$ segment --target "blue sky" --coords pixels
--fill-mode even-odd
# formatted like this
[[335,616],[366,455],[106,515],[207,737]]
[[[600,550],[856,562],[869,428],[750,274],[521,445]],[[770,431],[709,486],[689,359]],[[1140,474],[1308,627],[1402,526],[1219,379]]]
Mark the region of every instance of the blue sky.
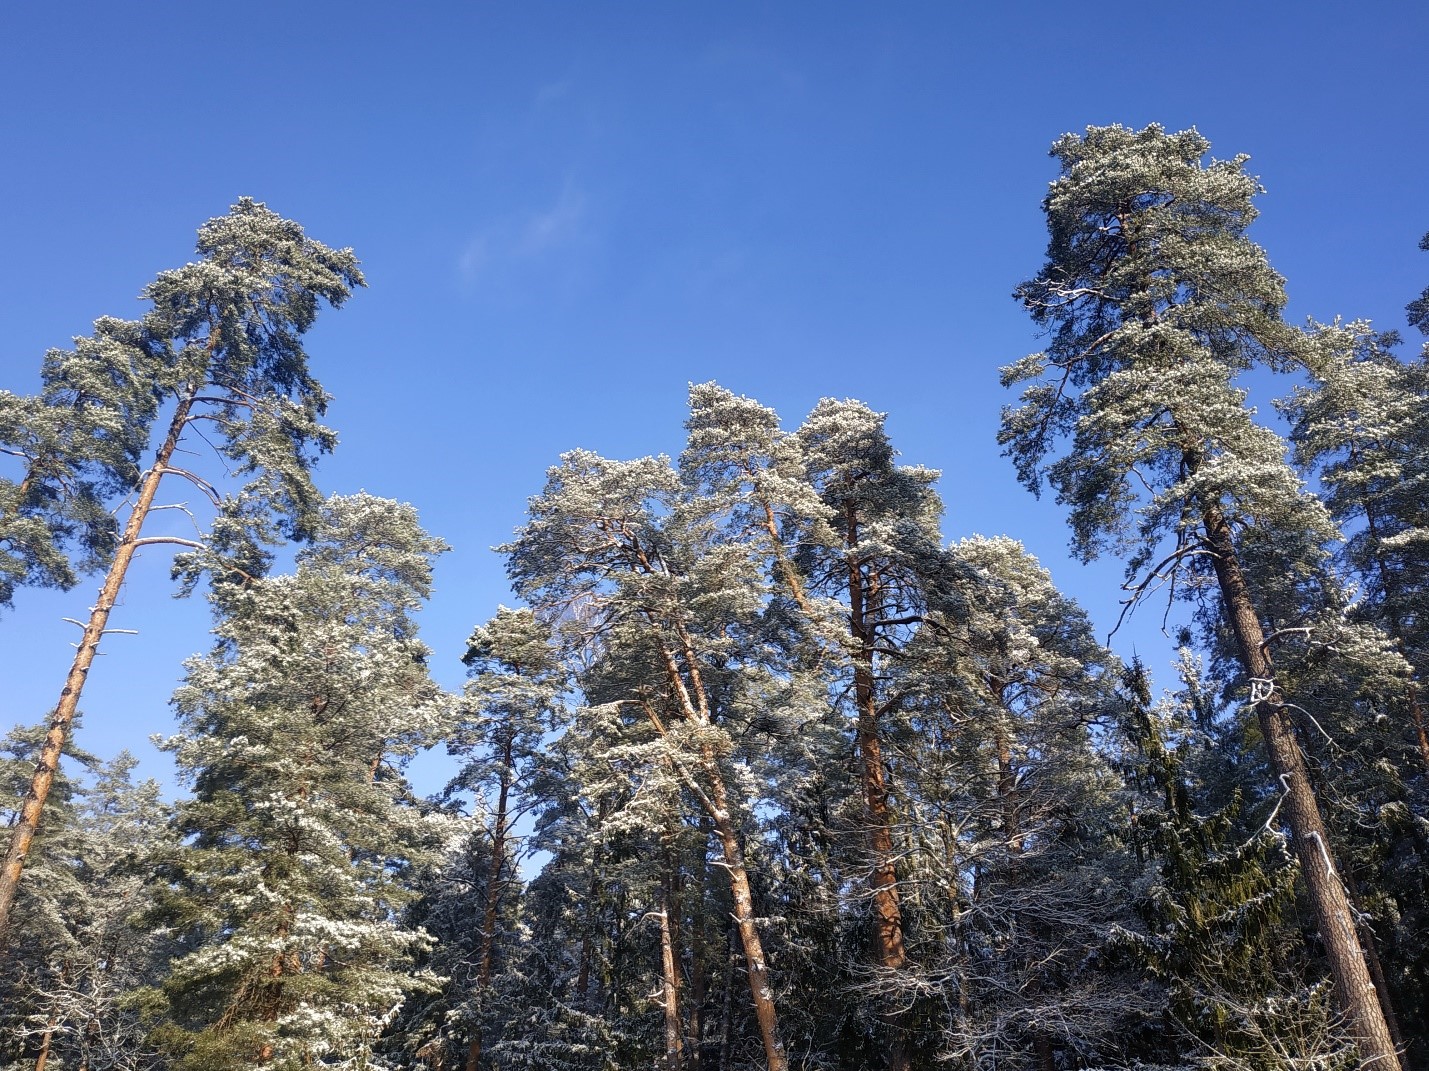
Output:
[[[42,352],[86,331],[96,315],[137,315],[136,294],[156,272],[188,260],[196,227],[244,194],[264,201],[326,243],[356,248],[371,285],[309,336],[315,372],[335,398],[329,415],[343,442],[320,471],[326,491],[367,491],[416,503],[428,528],[451,542],[424,625],[439,680],[459,686],[464,637],[510,595],[492,546],[507,538],[560,451],[579,446],[622,457],[680,449],[686,383],[712,379],[775,407],[793,427],[821,396],[857,397],[886,412],[905,461],[943,469],[947,537],[1005,532],[1023,539],[1106,630],[1114,620],[1120,565],[1068,562],[1062,511],[1023,492],[993,440],[1002,403],[996,368],[1039,346],[1030,322],[1008,295],[1040,266],[1046,236],[1038,204],[1054,171],[1045,151],[1057,134],[1095,124],[1198,126],[1222,158],[1245,151],[1267,189],[1253,233],[1289,284],[1291,319],[1365,316],[1395,329],[1429,277],[1418,239],[1429,227],[1429,85],[1421,66],[1429,6],[1398,0],[1348,7],[1309,3],[1093,4],[817,3],[71,4],[12,6],[0,34],[0,228],[0,388],[35,390]],[[170,602],[166,563],[156,556],[135,571],[112,623],[141,635],[112,637],[86,691],[80,743],[106,755],[128,744],[160,776],[166,764],[143,740],[173,727],[167,703],[182,658],[207,646],[204,604]],[[94,584],[64,596],[24,591],[0,622],[0,725],[41,719],[61,684],[73,631]],[[1156,611],[1114,643],[1155,647]]]

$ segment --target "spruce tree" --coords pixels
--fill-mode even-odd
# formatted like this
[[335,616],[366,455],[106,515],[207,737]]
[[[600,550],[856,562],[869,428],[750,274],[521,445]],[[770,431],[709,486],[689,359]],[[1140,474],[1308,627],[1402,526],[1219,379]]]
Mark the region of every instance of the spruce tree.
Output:
[[[38,758],[29,796],[14,827],[0,877],[0,948],[6,943],[11,903],[89,673],[135,553],[151,545],[201,546],[195,539],[142,533],[162,487],[182,479],[212,501],[221,515],[209,546],[227,555],[233,575],[255,575],[267,564],[262,540],[305,534],[318,499],[309,476],[315,452],[331,449],[336,437],[319,423],[328,399],[309,369],[301,340],[323,302],[339,306],[362,278],[351,250],[333,250],[307,237],[299,226],[246,198],[199,229],[196,262],[163,273],[142,292],[152,307],[135,328],[101,320],[92,343],[80,344],[71,357],[55,357],[46,379],[58,390],[87,392],[73,404],[87,418],[101,411],[110,425],[100,434],[133,493],[98,596],[86,622]],[[178,463],[179,444],[196,439],[213,445],[217,463],[207,477]],[[235,494],[222,491],[226,472],[242,482]],[[140,443],[145,445],[142,479],[132,468]],[[17,497],[22,518],[34,492],[27,490]],[[159,412],[168,418],[149,442]]]
[[410,969],[426,938],[400,924],[400,911],[412,896],[406,874],[435,850],[438,833],[412,799],[400,769],[412,754],[444,732],[451,716],[449,699],[431,683],[413,614],[430,592],[432,559],[446,548],[421,530],[412,507],[364,495],[329,498],[317,512],[313,543],[298,555],[296,573],[214,588],[217,645],[211,654],[190,660],[175,702],[183,728],[165,743],[195,795],[180,806],[176,824],[186,843],[172,855],[156,918],[182,935],[185,948],[162,985],[167,1022],[156,1034],[179,1068],[200,1071],[268,1064],[276,1068],[382,1066],[373,1052],[379,1035],[407,992],[427,984]]
[[1151,865],[1151,880],[1137,889],[1136,908],[1145,920],[1145,930],[1122,931],[1143,971],[1167,990],[1165,1035],[1151,1051],[1166,1058],[1192,1058],[1196,1066],[1227,1071],[1270,1071],[1303,1066],[1331,1068],[1354,1066],[1353,1046],[1336,1029],[1327,983],[1317,979],[1299,931],[1294,886],[1298,868],[1274,822],[1276,798],[1245,791],[1218,768],[1243,759],[1246,719],[1219,709],[1198,657],[1183,646],[1178,661],[1181,689],[1153,703],[1148,688],[1133,686],[1119,734],[1125,746],[1123,771],[1129,781],[1135,847]]
[[[80,778],[57,777],[54,805],[47,813],[34,878],[23,887],[15,909],[29,937],[13,961],[14,969],[0,986],[0,1066],[43,1069],[48,1066],[128,1069],[149,1067],[154,1059],[132,994],[154,980],[170,943],[138,920],[150,901],[149,874],[158,854],[168,845],[167,816],[156,782],[132,783],[135,760],[125,752],[107,764],[79,752],[69,757],[83,770]],[[19,729],[6,738],[0,770],[7,794],[18,808],[44,731]]]
[[1135,597],[1159,584],[1214,593],[1234,641],[1264,743],[1285,798],[1281,813],[1291,832],[1334,982],[1336,999],[1367,1061],[1384,1070],[1400,1064],[1368,968],[1295,727],[1296,706],[1277,673],[1275,648],[1281,627],[1302,628],[1253,587],[1240,553],[1248,528],[1313,549],[1337,538],[1335,525],[1286,464],[1284,441],[1257,422],[1234,378],[1257,364],[1286,368],[1303,349],[1302,337],[1282,323],[1283,287],[1259,248],[1247,239],[1257,182],[1244,172],[1245,157],[1202,164],[1209,145],[1195,130],[1169,134],[1156,125],[1137,132],[1115,125],[1064,136],[1052,147],[1062,169],[1044,201],[1050,236],[1047,265],[1016,294],[1050,339],[1047,349],[1004,369],[1004,384],[1028,383],[1020,406],[1005,411],[1001,437],[1024,483],[1036,491],[1046,480],[1069,508],[1074,549],[1086,559],[1111,549],[1129,553],[1128,582]]

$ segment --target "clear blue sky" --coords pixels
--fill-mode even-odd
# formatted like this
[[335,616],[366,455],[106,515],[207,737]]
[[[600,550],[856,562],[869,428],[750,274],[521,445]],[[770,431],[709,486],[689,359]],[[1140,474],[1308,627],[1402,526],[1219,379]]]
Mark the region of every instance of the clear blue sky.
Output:
[[[262,3],[12,4],[0,23],[0,226],[0,387],[35,390],[40,358],[103,314],[137,315],[134,296],[156,272],[189,259],[195,227],[247,194],[361,256],[371,287],[319,323],[309,346],[343,444],[320,470],[326,491],[364,490],[417,503],[427,527],[453,544],[423,626],[441,682],[459,686],[464,637],[509,596],[493,545],[506,539],[559,452],[579,445],[618,457],[679,450],[686,383],[711,379],[776,407],[792,427],[821,396],[857,397],[886,412],[904,460],[943,469],[948,538],[1005,531],[1024,540],[1106,631],[1115,615],[1117,563],[1087,569],[1067,561],[1062,511],[1021,491],[996,446],[998,367],[1039,346],[1010,290],[1040,267],[1046,237],[1038,204],[1054,171],[1045,150],[1056,135],[1092,124],[1198,126],[1222,157],[1246,151],[1267,189],[1254,233],[1289,282],[1291,317],[1367,316],[1393,328],[1429,278],[1429,257],[1415,248],[1429,224],[1429,83],[1422,66],[1429,7],[1421,1],[1149,4],[782,3]],[[136,572],[112,623],[143,634],[112,637],[86,691],[80,743],[107,755],[127,744],[160,776],[166,763],[142,741],[173,726],[167,704],[182,658],[207,646],[205,605],[169,602],[166,563],[155,557]],[[24,591],[0,622],[0,725],[40,719],[56,698],[72,640],[94,584],[62,596]],[[1160,613],[1145,613],[1137,628],[1149,643]]]

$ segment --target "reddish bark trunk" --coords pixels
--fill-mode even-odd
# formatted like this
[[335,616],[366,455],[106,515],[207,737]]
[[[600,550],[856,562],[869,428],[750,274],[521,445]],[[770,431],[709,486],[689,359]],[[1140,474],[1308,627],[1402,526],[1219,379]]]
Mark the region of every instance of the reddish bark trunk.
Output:
[[1400,1062],[1368,968],[1347,895],[1333,860],[1330,843],[1283,695],[1274,680],[1274,664],[1237,555],[1231,525],[1216,506],[1203,510],[1203,524],[1225,610],[1234,631],[1243,662],[1257,692],[1255,710],[1272,764],[1283,789],[1282,806],[1309,894],[1335,986],[1337,1002],[1359,1044],[1363,1066],[1378,1071],[1399,1071]]
[[662,883],[659,919],[661,943],[662,997],[665,1051],[664,1065],[667,1071],[680,1071],[683,1064],[684,1047],[679,1002],[679,970],[675,947],[674,929],[671,918],[674,900],[668,852],[666,858],[666,869]]
[[51,1049],[54,1030],[57,1024],[57,1020],[52,1018],[48,1022],[45,1031],[42,1036],[41,1047],[34,1066],[34,1071],[44,1071],[48,1062]]
[[[501,739],[501,772],[499,780],[498,795],[491,833],[492,849],[491,874],[485,891],[480,935],[477,978],[477,988],[482,991],[489,986],[494,968],[495,934],[500,905],[504,891],[504,875],[508,827],[509,798],[514,764],[514,733],[508,731]],[[482,1038],[478,1029],[469,1043],[466,1058],[466,1071],[478,1071],[482,1049]]]
[[6,946],[11,912],[25,863],[79,705],[81,694],[127,572],[139,545],[140,533],[185,426],[200,384],[193,384],[180,399],[166,437],[140,487],[138,498],[129,516],[98,597],[82,635],[40,751],[31,785],[12,833],[11,843],[0,872],[0,951]]
[[[876,574],[869,576],[854,551],[859,541],[859,522],[855,506],[850,502],[845,508],[850,630],[854,643],[854,696],[858,715],[856,741],[865,806],[871,865],[869,883],[872,896],[874,952],[879,967],[889,971],[902,971],[907,961],[895,860],[892,811],[878,728],[879,712],[876,695],[874,657],[877,629],[872,620],[877,612],[880,585]],[[907,1071],[911,1061],[902,1037],[902,1015],[889,1010],[882,1017],[891,1034],[889,1071]]]

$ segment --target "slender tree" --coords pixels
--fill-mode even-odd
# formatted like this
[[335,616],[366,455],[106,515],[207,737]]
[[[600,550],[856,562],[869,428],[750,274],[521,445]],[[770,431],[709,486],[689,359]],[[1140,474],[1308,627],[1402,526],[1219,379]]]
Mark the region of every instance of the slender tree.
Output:
[[[887,978],[887,992],[897,992],[897,976],[908,964],[897,862],[900,851],[899,820],[886,750],[886,724],[901,700],[898,688],[890,687],[888,667],[916,633],[926,614],[926,575],[940,560],[941,501],[931,487],[938,473],[895,463],[896,454],[884,430],[885,417],[859,402],[824,399],[797,431],[809,484],[819,494],[829,519],[799,547],[798,559],[808,592],[841,604],[847,654],[830,691],[850,704],[862,794],[873,962]],[[882,1012],[888,1028],[888,1065],[891,1071],[905,1071],[911,1064],[896,997]]]
[[1261,604],[1242,564],[1239,545],[1248,526],[1313,549],[1338,535],[1325,510],[1304,489],[1285,461],[1285,443],[1256,422],[1234,376],[1258,364],[1284,367],[1304,344],[1280,319],[1284,288],[1260,249],[1245,237],[1258,184],[1244,172],[1245,158],[1202,164],[1209,145],[1195,130],[1169,134],[1156,125],[1137,132],[1115,125],[1064,136],[1052,148],[1062,168],[1044,203],[1050,234],[1047,265],[1016,294],[1050,338],[1048,348],[1003,370],[1005,385],[1030,381],[1019,407],[1005,411],[1001,437],[1024,483],[1036,491],[1046,479],[1069,507],[1074,549],[1086,559],[1112,547],[1130,551],[1129,583],[1135,596],[1160,583],[1215,591],[1237,649],[1266,749],[1284,796],[1281,813],[1292,835],[1341,1008],[1369,1066],[1396,1070],[1400,1064],[1364,958],[1351,909],[1295,732],[1295,708],[1277,676],[1274,649],[1280,628],[1303,628],[1301,620],[1286,621],[1279,606]]
[[[127,466],[138,442],[146,442],[161,401],[169,417],[147,459],[54,712],[25,803],[0,870],[0,948],[6,943],[11,903],[89,673],[132,559],[140,549],[159,543],[197,548],[195,540],[143,531],[169,477],[187,481],[215,502],[225,516],[213,543],[232,557],[232,568],[250,574],[262,568],[264,557],[255,538],[276,534],[303,535],[318,497],[308,477],[314,452],[331,448],[336,438],[319,421],[328,399],[309,371],[301,340],[323,301],[339,306],[362,278],[351,250],[333,250],[305,236],[300,227],[246,198],[199,230],[197,262],[161,274],[142,294],[153,306],[136,329],[103,320],[92,344],[80,344],[73,359],[55,358],[51,382],[79,395],[88,390],[103,400],[95,407],[77,399],[70,408],[101,410],[112,422],[104,434]],[[175,457],[182,441],[212,443],[220,464],[246,483],[239,493],[225,497],[219,489],[222,479],[182,468]],[[117,404],[95,384],[106,381],[121,387]],[[153,390],[147,399],[133,391],[136,382]],[[23,515],[31,492],[19,496]]]
[[[1422,503],[1429,477],[1424,458],[1429,447],[1429,374],[1423,358],[1402,364],[1389,349],[1394,340],[1361,322],[1315,328],[1307,368],[1311,378],[1281,407],[1292,420],[1297,461],[1319,476],[1328,508],[1348,534],[1337,564],[1355,584],[1355,599],[1344,598],[1348,624],[1388,637],[1398,659],[1375,653],[1368,644],[1339,642],[1307,663],[1304,682],[1322,701],[1336,695],[1324,725],[1330,739],[1317,733],[1309,740],[1311,756],[1329,769],[1336,802],[1327,815],[1352,856],[1347,861],[1366,924],[1364,942],[1380,990],[1394,995],[1400,1028],[1421,1048],[1429,1041],[1409,1010],[1421,1004],[1429,974],[1423,938],[1429,891],[1424,882],[1429,849],[1421,819],[1429,802],[1429,730],[1423,704],[1423,667],[1429,657],[1429,637],[1420,608],[1429,592],[1429,514]],[[1400,660],[1397,674],[1385,672]]]
[[447,742],[448,750],[465,761],[447,792],[468,792],[477,797],[474,809],[476,826],[463,854],[480,874],[472,889],[471,916],[461,923],[475,932],[461,943],[470,951],[463,961],[451,963],[452,982],[466,991],[459,993],[458,1011],[448,1017],[468,1031],[464,1060],[467,1071],[483,1067],[484,1034],[489,1028],[481,1009],[512,938],[513,903],[519,890],[522,846],[516,825],[540,800],[527,790],[544,735],[553,728],[565,674],[549,633],[530,611],[501,608],[488,623],[472,632],[464,659],[471,674],[463,712]]
[[907,764],[903,785],[914,847],[907,855],[906,904],[914,922],[908,988],[922,992],[932,1024],[927,1044],[943,1057],[975,1063],[1010,1059],[1043,1069],[1056,1066],[1059,1051],[1111,1058],[1147,1013],[1147,996],[1107,952],[1109,932],[1135,922],[1117,888],[1133,882],[1138,871],[1119,828],[1117,781],[1107,760],[1093,746],[1093,730],[1107,727],[1120,708],[1118,660],[1095,640],[1084,612],[1054,587],[1050,575],[1018,542],[1006,537],[973,537],[952,545],[929,587],[928,620],[891,671],[907,697],[890,720],[889,744],[922,760]]
[[1401,363],[1391,350],[1395,337],[1376,333],[1365,321],[1322,326],[1316,330],[1306,363],[1312,385],[1298,388],[1282,408],[1292,421],[1296,460],[1319,475],[1332,516],[1349,534],[1343,557],[1351,575],[1359,578],[1362,590],[1357,613],[1383,628],[1411,665],[1418,670],[1405,702],[1422,766],[1429,771],[1429,727],[1423,707],[1419,674],[1429,661],[1429,625],[1418,610],[1429,593],[1429,417],[1429,360]]

